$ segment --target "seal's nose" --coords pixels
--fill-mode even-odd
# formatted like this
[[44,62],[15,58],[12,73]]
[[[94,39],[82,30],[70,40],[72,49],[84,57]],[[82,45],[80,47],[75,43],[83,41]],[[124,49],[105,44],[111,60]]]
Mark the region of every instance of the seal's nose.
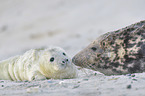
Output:
[[89,62],[89,60],[90,56],[91,56],[89,51],[85,49],[85,50],[78,53],[72,58],[72,62],[77,66],[84,67],[86,67]]
[[62,61],[63,65],[65,62],[66,61]]
[[66,62],[68,62],[68,59],[66,59]]
[[80,66],[82,63],[83,65],[83,56],[81,56],[78,54],[76,55],[72,58],[72,61],[75,65]]
[[65,65],[68,61],[68,59],[64,59],[66,60],[62,61],[62,65]]

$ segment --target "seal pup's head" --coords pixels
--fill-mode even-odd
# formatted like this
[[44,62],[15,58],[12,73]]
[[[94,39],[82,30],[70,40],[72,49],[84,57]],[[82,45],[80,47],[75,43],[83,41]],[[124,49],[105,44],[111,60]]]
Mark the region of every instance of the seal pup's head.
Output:
[[65,78],[71,78],[75,77],[76,73],[76,69],[70,58],[69,58],[67,54],[62,48],[58,47],[52,47],[42,50],[40,51],[43,51],[39,53],[41,53],[39,61],[40,68],[40,72],[45,76],[47,77],[45,78],[52,78],[57,79],[62,78],[60,79]]

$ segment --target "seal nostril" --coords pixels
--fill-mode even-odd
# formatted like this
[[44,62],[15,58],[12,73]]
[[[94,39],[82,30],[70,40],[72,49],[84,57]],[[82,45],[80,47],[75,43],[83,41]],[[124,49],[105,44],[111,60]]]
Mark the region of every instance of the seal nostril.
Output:
[[68,59],[65,60],[68,61]]
[[62,61],[62,63],[65,63],[65,61]]

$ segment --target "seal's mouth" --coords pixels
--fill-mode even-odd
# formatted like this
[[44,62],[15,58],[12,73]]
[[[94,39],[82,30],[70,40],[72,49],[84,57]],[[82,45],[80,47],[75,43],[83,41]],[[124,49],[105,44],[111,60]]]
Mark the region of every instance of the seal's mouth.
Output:
[[93,56],[95,57],[95,54],[90,53],[89,50],[84,50],[86,51],[82,51],[77,54],[72,58],[72,62],[77,66],[87,68],[91,68],[89,66],[94,59]]
[[61,67],[66,68],[67,67],[67,63],[60,63]]
[[55,71],[58,71],[63,70],[67,68],[67,63],[58,63],[57,66],[54,66]]
[[85,62],[85,58],[82,56],[78,54],[76,55],[72,58],[72,62],[77,66],[83,67],[83,66]]
[[66,68],[66,67],[69,63],[69,60],[68,59],[64,59],[60,64],[60,66]]
[[75,65],[79,66],[78,62],[80,61],[76,58],[76,57],[75,55],[72,59],[72,61]]

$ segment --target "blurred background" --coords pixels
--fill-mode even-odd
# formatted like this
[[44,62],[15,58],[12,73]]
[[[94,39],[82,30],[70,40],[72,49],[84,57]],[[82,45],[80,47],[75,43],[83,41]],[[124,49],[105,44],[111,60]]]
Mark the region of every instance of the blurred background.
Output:
[[26,51],[33,48],[37,48],[48,47],[52,45],[61,47],[66,50],[68,54],[72,57],[78,52],[87,46],[91,42],[101,35],[107,32],[114,31],[116,30],[145,19],[145,0],[0,0],[0,60],[6,59],[6,58],[24,53]]

